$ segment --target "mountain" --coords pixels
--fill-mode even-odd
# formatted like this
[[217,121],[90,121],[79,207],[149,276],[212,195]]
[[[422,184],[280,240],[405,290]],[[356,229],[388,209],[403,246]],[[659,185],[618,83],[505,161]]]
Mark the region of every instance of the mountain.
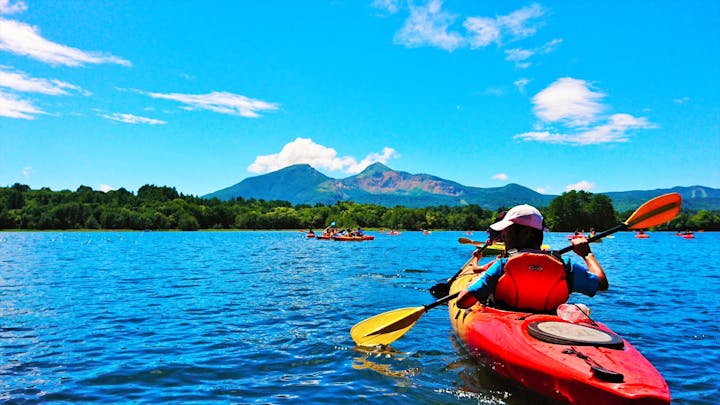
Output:
[[495,188],[480,188],[464,186],[458,183],[427,174],[412,174],[400,171],[395,171],[380,163],[374,163],[358,174],[344,179],[334,179],[324,175],[306,164],[293,165],[277,171],[254,177],[247,178],[233,186],[202,196],[206,198],[217,198],[224,200],[238,197],[271,200],[285,200],[295,204],[305,203],[310,204],[320,203],[329,204],[347,200],[362,203],[371,203],[387,206],[403,205],[407,207],[420,207],[446,205],[451,206],[477,204],[487,209],[495,209],[499,207],[527,203],[539,206],[546,206],[555,197],[541,194],[517,184],[512,184]]
[[[541,194],[518,184],[509,184],[502,187],[488,188],[471,187],[427,174],[414,174],[394,170],[380,163],[374,163],[358,174],[340,180],[328,177],[306,164],[293,165],[274,172],[247,178],[236,184],[202,197],[226,200],[238,197],[271,200],[284,200],[296,204],[333,204],[339,201],[352,201],[360,203],[372,203],[385,206],[423,207],[444,205],[453,206],[475,204],[490,210],[525,203],[544,208],[557,196]],[[667,188],[665,189],[624,191],[603,193],[611,199],[616,210],[623,211],[635,209],[647,200],[665,193],[678,192],[683,198],[683,208],[694,210],[705,209],[720,209],[720,190],[701,186]]]

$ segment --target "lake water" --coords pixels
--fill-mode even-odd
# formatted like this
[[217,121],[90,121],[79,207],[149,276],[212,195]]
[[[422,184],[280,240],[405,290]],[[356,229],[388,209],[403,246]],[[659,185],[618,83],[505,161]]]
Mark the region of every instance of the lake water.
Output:
[[[473,247],[456,243],[461,232],[406,232],[396,237],[377,233],[374,241],[344,243],[306,239],[301,232],[25,232],[0,234],[0,401],[12,403],[56,402],[229,403],[429,403],[533,404],[540,399],[478,366],[454,338],[445,306],[430,311],[404,336],[383,352],[356,349],[348,331],[355,323],[388,310],[432,303],[428,287],[453,275],[469,257]],[[593,318],[606,324],[638,348],[666,378],[676,404],[717,404],[720,398],[720,233],[698,233],[692,241],[666,233],[654,233],[642,241],[626,231],[592,246],[608,275],[611,289],[592,298],[573,295],[570,302],[583,302],[591,308]],[[569,244],[564,234],[549,233],[544,240],[557,250]],[[472,237],[482,241],[486,234],[477,232]]]

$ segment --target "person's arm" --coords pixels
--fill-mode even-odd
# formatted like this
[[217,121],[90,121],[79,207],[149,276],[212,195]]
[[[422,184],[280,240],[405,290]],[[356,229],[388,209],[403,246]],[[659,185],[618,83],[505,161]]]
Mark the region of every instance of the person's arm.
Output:
[[472,306],[480,300],[484,300],[493,292],[498,280],[502,273],[502,268],[498,261],[496,261],[491,263],[488,269],[465,289],[461,290],[456,301],[456,305],[460,308],[466,309]]
[[481,252],[477,251],[476,249],[473,253],[470,263],[471,269],[472,267],[473,272],[478,273],[482,272],[486,270],[488,266],[486,265],[481,266],[480,267],[479,262],[482,256]]
[[608,290],[609,284],[604,270],[592,252],[586,238],[582,237],[583,238],[573,238],[571,241],[575,253],[584,259],[584,260],[589,272],[597,276],[599,283],[598,290],[603,291]]

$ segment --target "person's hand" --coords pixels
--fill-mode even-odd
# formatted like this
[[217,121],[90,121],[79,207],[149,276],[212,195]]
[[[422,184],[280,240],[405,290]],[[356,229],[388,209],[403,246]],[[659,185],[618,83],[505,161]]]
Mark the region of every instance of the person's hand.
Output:
[[463,289],[459,294],[456,303],[456,307],[463,309],[467,309],[479,301],[466,289]]
[[574,252],[581,257],[585,258],[591,251],[588,241],[586,237],[578,237],[570,240],[573,246]]
[[480,250],[476,249],[473,253],[472,256],[479,259],[482,257],[482,252],[481,254]]

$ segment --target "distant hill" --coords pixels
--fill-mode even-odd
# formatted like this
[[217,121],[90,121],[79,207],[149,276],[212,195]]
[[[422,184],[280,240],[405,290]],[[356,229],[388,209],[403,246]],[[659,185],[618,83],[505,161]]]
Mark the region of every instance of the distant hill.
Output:
[[[393,170],[380,163],[374,163],[358,174],[340,180],[328,177],[306,164],[293,165],[274,172],[247,178],[234,185],[203,196],[205,198],[216,198],[227,200],[238,197],[271,200],[284,200],[296,204],[333,204],[339,201],[350,201],[388,206],[424,207],[445,205],[452,206],[475,204],[490,210],[525,203],[544,208],[557,196],[541,194],[518,184],[509,184],[502,187],[486,188],[471,187],[427,174],[414,174]],[[603,193],[611,198],[617,211],[634,209],[644,202],[658,195],[671,192],[679,192],[683,197],[683,207],[694,210],[701,209],[720,209],[720,190],[699,186],[656,190],[612,192]]]
[[720,210],[720,189],[716,189],[697,185],[688,187],[675,187],[666,189],[642,190],[603,193],[613,201],[613,205],[617,211],[625,211],[637,208],[642,203],[656,196],[667,193],[676,192],[682,196],[682,208],[695,211],[703,209],[710,210]]

